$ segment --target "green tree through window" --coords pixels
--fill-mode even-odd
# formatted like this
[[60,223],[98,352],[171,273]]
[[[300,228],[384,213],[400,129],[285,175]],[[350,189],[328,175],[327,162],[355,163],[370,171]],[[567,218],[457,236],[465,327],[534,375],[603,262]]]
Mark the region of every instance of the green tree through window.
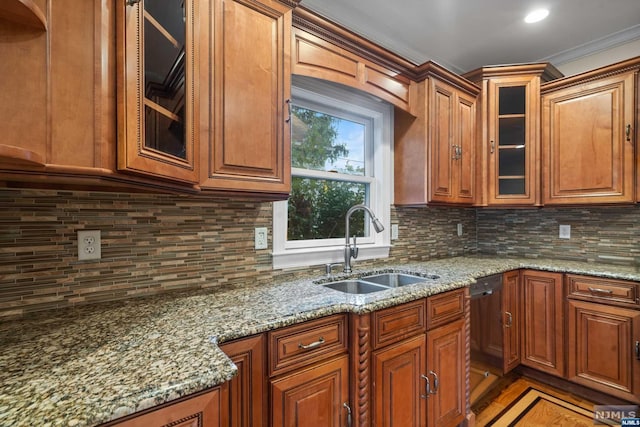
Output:
[[[288,217],[287,240],[322,239],[344,237],[345,215],[348,209],[355,204],[365,203],[369,185],[346,180],[344,175],[365,175],[364,163],[358,161],[355,156],[349,156],[350,152],[345,142],[338,142],[341,128],[363,126],[331,115],[295,106],[292,109],[293,119],[292,142],[292,167],[310,170],[332,172],[340,175],[340,179],[317,178],[305,176],[292,176],[292,188],[288,204]],[[351,234],[363,236],[365,232],[364,212],[356,212],[351,219]],[[364,152],[364,140],[360,149]]]

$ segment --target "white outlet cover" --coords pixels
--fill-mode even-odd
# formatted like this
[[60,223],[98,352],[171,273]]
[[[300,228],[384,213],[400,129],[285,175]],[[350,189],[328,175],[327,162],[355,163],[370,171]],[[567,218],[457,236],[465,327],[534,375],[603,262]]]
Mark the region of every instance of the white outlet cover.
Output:
[[258,227],[256,228],[255,229],[255,249],[259,250],[262,249],[267,249],[268,247],[268,238],[267,234],[268,232],[266,227]]
[[78,244],[78,260],[97,260],[101,259],[101,235],[100,230],[80,230],[77,232]]
[[559,238],[562,239],[570,239],[571,237],[571,226],[569,225],[559,225]]

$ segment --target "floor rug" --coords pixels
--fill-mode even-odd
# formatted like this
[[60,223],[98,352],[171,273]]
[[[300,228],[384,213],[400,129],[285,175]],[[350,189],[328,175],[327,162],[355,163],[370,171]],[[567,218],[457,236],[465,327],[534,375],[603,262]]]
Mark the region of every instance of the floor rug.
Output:
[[[593,412],[565,401],[530,386],[516,399],[485,425],[501,427],[522,426],[532,427],[541,426],[569,426],[573,427],[584,426],[594,426]],[[617,425],[613,423],[609,425]]]

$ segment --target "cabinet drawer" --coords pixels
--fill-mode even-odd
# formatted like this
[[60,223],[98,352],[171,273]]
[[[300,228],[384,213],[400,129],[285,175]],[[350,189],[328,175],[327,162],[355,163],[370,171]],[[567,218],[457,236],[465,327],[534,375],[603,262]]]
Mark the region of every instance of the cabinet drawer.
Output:
[[426,303],[425,298],[412,302],[380,310],[373,313],[373,347],[376,349],[426,331]]
[[431,329],[454,320],[464,315],[465,288],[456,290],[428,297],[427,300],[427,329]]
[[634,282],[617,280],[588,276],[566,275],[566,281],[569,298],[583,300],[604,302],[610,304],[640,307],[639,290],[640,285]]
[[346,317],[342,315],[335,315],[283,328],[269,332],[269,354],[270,358],[269,371],[271,376],[279,374],[299,367],[347,351]]

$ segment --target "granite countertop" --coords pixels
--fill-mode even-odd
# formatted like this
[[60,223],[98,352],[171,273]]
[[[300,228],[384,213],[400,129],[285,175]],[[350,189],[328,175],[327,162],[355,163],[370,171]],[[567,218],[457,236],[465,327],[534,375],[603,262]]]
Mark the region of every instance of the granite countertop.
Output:
[[427,282],[365,295],[354,295],[328,289],[311,279],[265,285],[223,286],[204,291],[164,295],[43,313],[22,319],[0,323],[0,426],[92,426],[226,382],[236,374],[236,367],[218,348],[217,343],[336,313],[348,312],[365,313],[472,284],[476,278],[520,268],[576,273],[640,281],[640,272],[632,267],[554,260],[526,259],[500,259],[493,257],[457,257],[407,265],[387,266],[379,270],[355,271],[351,276],[381,271],[400,271],[440,276]]

